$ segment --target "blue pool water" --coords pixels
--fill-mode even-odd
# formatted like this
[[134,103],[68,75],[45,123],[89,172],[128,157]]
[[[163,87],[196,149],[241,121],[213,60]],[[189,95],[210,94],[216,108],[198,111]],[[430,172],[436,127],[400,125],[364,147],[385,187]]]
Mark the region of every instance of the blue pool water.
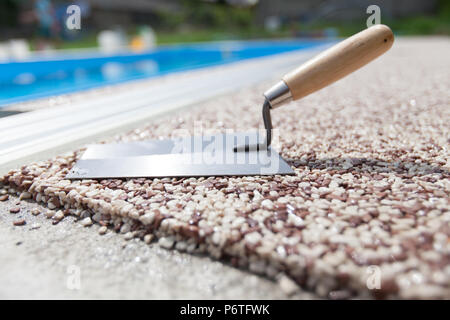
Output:
[[325,43],[320,41],[268,41],[226,42],[203,44],[180,45],[160,47],[151,51],[137,54],[133,53],[114,55],[107,55],[99,53],[83,54],[67,54],[44,59],[15,62],[0,63],[0,107],[10,104],[28,100],[88,89],[137,79],[153,77],[169,73],[210,66],[270,55],[313,47]]

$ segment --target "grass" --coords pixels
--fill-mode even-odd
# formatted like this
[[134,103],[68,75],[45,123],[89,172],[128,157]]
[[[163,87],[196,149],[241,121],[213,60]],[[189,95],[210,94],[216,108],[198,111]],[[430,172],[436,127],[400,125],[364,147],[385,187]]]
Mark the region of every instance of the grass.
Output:
[[201,30],[193,30],[177,32],[178,33],[170,32],[157,32],[157,40],[158,44],[182,43],[189,42],[215,41],[226,40],[264,39],[271,38],[289,37],[289,32],[283,30],[276,32],[270,32],[263,30],[256,30],[252,29],[242,30],[231,30],[227,31],[221,30]]
[[[387,25],[398,35],[403,35],[407,36],[418,35],[450,35],[450,18],[430,16],[419,16],[393,20],[383,20],[380,22]],[[303,30],[319,30],[327,28],[335,28],[341,37],[348,37],[366,28],[365,21],[356,21],[343,24],[321,23],[313,24],[303,27]]]
[[[317,23],[306,25],[298,25],[293,24],[278,31],[274,32],[267,31],[263,28],[253,26],[242,28],[233,28],[226,30],[215,28],[200,28],[186,27],[185,29],[176,31],[167,31],[163,30],[157,31],[157,43],[161,44],[229,40],[261,39],[276,38],[285,38],[294,36],[293,30],[310,31],[322,30],[326,28],[335,28],[341,37],[346,37],[356,33],[366,28],[365,21],[359,22],[335,23]],[[450,19],[445,15],[437,16],[421,16],[381,22],[390,26],[395,33],[399,35],[450,35]],[[54,44],[56,48],[61,49],[91,48],[97,46],[96,35],[91,33],[83,36],[76,40],[70,41],[58,41]],[[30,41],[32,50],[36,48],[38,42],[37,38]],[[132,31],[128,34],[132,36],[136,33]]]
[[[178,43],[201,42],[210,41],[233,40],[280,38],[289,37],[290,33],[285,30],[277,32],[269,32],[262,30],[253,30],[249,29],[245,30],[232,30],[228,31],[220,30],[191,29],[178,32],[161,31],[156,33],[157,40],[157,44],[169,44]],[[71,49],[92,48],[97,46],[97,39],[95,34],[90,34],[76,40],[70,41],[56,41],[53,45],[58,49]],[[30,44],[32,51],[37,48],[39,40],[37,39],[31,39]],[[136,34],[130,31],[129,38],[130,38]]]
[[413,35],[417,34],[426,35],[431,35],[435,34],[440,35],[450,35],[450,17],[447,18],[443,16],[442,17],[420,16],[419,17],[409,18],[404,19],[397,21],[392,21],[391,23],[393,30],[399,30],[399,33],[405,35]]

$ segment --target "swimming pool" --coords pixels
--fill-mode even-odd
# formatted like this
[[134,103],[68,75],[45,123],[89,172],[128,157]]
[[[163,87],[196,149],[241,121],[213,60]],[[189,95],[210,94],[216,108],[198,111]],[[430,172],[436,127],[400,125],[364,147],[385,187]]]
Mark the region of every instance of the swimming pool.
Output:
[[222,42],[203,44],[177,45],[159,47],[151,51],[140,53],[125,53],[113,55],[104,54],[97,52],[59,55],[51,57],[17,62],[0,63],[0,107],[19,102],[67,93],[138,79],[153,77],[170,73],[228,63],[248,59],[308,48],[324,44],[324,41],[284,40],[286,41],[244,41]]

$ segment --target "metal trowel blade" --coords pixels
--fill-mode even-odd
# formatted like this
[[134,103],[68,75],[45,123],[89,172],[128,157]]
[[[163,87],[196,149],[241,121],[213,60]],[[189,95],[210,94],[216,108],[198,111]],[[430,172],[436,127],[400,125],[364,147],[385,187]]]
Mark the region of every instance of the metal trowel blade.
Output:
[[145,177],[152,178],[177,177],[237,176],[266,175],[281,175],[294,174],[293,170],[279,154],[273,149],[245,152],[233,152],[234,146],[247,143],[258,143],[262,137],[255,133],[220,134],[207,136],[187,137],[170,140],[154,140],[114,144],[101,144],[89,146],[80,160],[78,160],[66,178],[71,179],[133,178]]

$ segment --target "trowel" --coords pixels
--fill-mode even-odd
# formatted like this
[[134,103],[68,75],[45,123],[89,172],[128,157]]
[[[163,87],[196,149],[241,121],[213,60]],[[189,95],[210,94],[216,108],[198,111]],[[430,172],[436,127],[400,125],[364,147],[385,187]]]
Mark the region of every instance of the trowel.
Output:
[[170,140],[158,140],[113,144],[101,144],[89,146],[81,158],[76,163],[66,177],[70,179],[131,178],[147,177],[152,178],[181,177],[232,176],[268,175],[282,175],[295,174],[287,162],[272,148],[272,130],[271,111],[291,101],[300,99],[342,78],[365,65],[387,51],[393,45],[394,37],[389,27],[382,25],[375,25],[348,38],[321,53],[286,75],[276,84],[264,93],[265,100],[262,109],[262,113],[265,129],[262,134],[258,132],[217,134],[177,138]]

